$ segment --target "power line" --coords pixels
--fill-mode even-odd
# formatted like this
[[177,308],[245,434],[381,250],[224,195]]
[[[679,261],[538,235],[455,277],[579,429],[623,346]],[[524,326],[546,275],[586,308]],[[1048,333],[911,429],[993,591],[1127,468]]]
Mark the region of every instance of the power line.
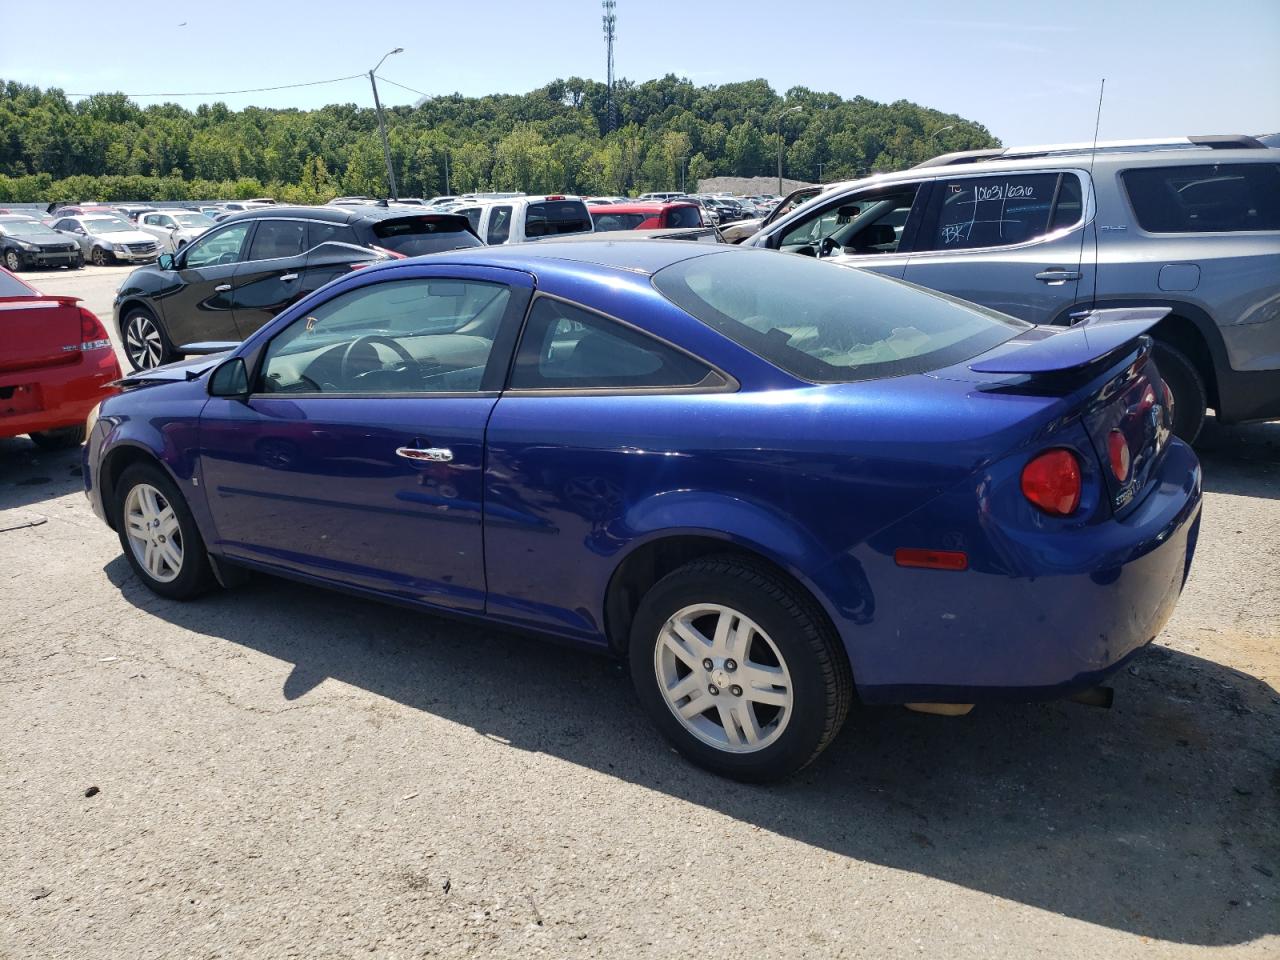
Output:
[[[366,75],[362,73],[353,75],[330,79],[240,90],[215,91],[175,92],[145,93],[127,93],[123,95],[129,98],[172,97],[207,96],[220,96],[274,91],[330,84],[355,79],[363,79]],[[98,94],[80,93],[65,93],[70,97],[90,97],[98,95],[103,92],[99,90]]]
[[389,79],[384,76],[379,77],[386,83],[396,86],[424,97],[431,97],[432,95],[417,89]]

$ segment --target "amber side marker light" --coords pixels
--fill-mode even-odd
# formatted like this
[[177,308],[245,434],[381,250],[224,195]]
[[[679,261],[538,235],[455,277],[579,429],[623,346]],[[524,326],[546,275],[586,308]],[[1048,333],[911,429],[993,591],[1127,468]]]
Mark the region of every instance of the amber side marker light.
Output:
[[942,551],[919,548],[898,548],[894,554],[896,565],[904,567],[964,571],[968,566],[967,553],[960,551]]

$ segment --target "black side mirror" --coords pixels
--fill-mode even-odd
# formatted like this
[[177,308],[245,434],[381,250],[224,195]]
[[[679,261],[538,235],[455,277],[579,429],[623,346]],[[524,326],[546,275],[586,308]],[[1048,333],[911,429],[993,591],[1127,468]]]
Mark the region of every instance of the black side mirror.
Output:
[[250,394],[246,363],[242,357],[234,357],[216,368],[210,379],[208,392],[210,396],[231,399],[246,399]]
[[157,260],[157,265],[160,270],[170,270],[174,269],[175,260],[173,255],[169,253],[161,253]]

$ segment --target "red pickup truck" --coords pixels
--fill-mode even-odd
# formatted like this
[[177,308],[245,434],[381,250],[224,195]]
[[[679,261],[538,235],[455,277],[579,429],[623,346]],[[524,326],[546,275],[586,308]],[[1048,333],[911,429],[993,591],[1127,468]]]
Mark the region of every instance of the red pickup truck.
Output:
[[123,376],[108,334],[100,320],[74,297],[44,295],[7,271],[0,268],[0,438],[28,434],[39,447],[50,449],[76,446],[83,442],[86,418],[101,400],[113,392],[112,383]]

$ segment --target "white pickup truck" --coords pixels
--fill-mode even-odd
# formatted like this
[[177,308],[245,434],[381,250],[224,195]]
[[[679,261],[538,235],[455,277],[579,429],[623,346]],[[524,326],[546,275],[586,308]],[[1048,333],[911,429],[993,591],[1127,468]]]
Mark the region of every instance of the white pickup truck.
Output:
[[486,243],[492,245],[523,242],[554,236],[594,232],[592,219],[583,200],[575,196],[549,195],[477,200],[454,208],[451,212],[466,216],[477,235]]

